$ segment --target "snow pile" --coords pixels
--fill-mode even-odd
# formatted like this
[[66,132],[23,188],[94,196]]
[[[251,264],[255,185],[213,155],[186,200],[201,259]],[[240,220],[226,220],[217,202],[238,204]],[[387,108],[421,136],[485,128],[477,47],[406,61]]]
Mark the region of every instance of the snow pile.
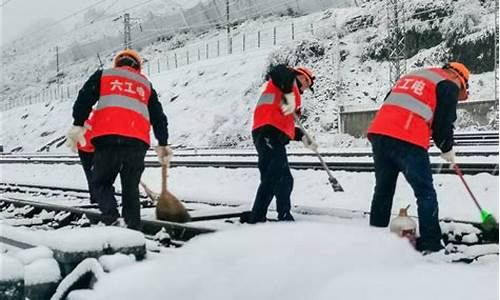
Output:
[[10,281],[23,279],[24,275],[24,269],[22,263],[17,259],[9,255],[4,254],[0,252],[0,282]]
[[[185,245],[183,250],[167,256],[120,269],[101,278],[95,286],[95,293],[87,299],[163,299],[167,297],[173,299],[382,299],[474,299],[477,294],[476,289],[481,290],[483,299],[495,299],[497,292],[497,265],[493,264],[479,268],[430,262],[413,250],[407,241],[389,233],[386,229],[301,222],[293,224],[269,224],[253,226],[243,226],[239,229],[201,236]],[[464,288],[472,285],[474,289]],[[412,285],[418,281],[418,287]]]
[[20,260],[23,264],[27,265],[30,264],[39,259],[43,259],[52,258],[53,256],[53,251],[48,248],[44,246],[37,246],[37,247],[25,249],[19,251],[14,254],[15,257]]
[[45,242],[46,245],[52,248],[65,252],[72,252],[76,251],[80,252],[100,250],[110,247],[113,249],[118,249],[126,247],[145,245],[145,240],[144,235],[140,232],[118,227],[110,226],[108,227],[76,228],[62,228],[47,235]]
[[52,295],[51,300],[61,300],[65,298],[71,288],[80,280],[85,276],[90,275],[90,281],[98,280],[104,276],[104,271],[102,267],[99,263],[97,259],[93,258],[86,258],[75,267],[60,283],[57,288],[55,293]]
[[25,284],[26,286],[46,283],[57,282],[61,279],[61,275],[58,263],[55,259],[51,258],[41,258],[43,259],[38,259],[24,267],[25,273]]
[[[2,225],[2,235],[8,238],[34,245],[44,245],[54,250],[58,250],[63,252],[82,251],[99,251],[109,247],[116,249],[145,245],[145,240],[144,236],[141,232],[113,226],[105,227],[79,228],[62,228],[58,230],[51,231],[37,230],[29,230],[25,228],[20,228]],[[19,255],[28,262],[30,257],[47,257],[47,251],[42,248],[33,251]]]
[[103,255],[98,258],[99,263],[101,264],[105,272],[109,272],[119,268],[130,264],[135,263],[136,260],[134,255],[127,255],[120,253],[116,253],[112,255]]

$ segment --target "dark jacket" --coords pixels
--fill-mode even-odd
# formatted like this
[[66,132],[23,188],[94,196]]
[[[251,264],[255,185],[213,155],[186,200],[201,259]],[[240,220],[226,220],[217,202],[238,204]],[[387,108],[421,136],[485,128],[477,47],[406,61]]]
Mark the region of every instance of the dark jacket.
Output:
[[[292,91],[293,85],[296,79],[296,73],[285,65],[281,64],[271,68],[265,78],[267,80],[272,80],[275,85],[284,93],[291,93]],[[271,125],[266,125],[256,129],[252,131],[252,136],[254,140],[258,139],[261,137],[266,137],[280,141],[281,143],[285,145],[289,143],[290,139],[287,135],[275,127]],[[299,141],[302,139],[303,135],[302,131],[297,127],[295,129],[295,139],[293,140]]]
[[[80,90],[76,100],[73,106],[73,116],[74,120],[73,125],[82,126],[89,115],[94,105],[98,100],[100,96],[100,83],[102,74],[102,70],[98,70],[91,76]],[[162,106],[158,99],[157,93],[151,85],[151,95],[148,102],[148,109],[150,120],[154,134],[160,146],[164,146],[168,144],[168,123],[166,115],[164,114]],[[134,138],[112,135],[93,138],[92,140],[92,144],[98,147],[104,144],[119,144],[140,145],[144,147],[149,147],[146,143],[140,140]]]
[[456,115],[459,89],[455,83],[449,80],[445,80],[440,82],[439,82],[436,88],[436,98],[437,96],[436,106],[433,119],[432,128],[432,137],[436,146],[444,153],[449,151],[452,149],[454,142],[453,133],[454,135],[454,123],[457,118],[457,113]]

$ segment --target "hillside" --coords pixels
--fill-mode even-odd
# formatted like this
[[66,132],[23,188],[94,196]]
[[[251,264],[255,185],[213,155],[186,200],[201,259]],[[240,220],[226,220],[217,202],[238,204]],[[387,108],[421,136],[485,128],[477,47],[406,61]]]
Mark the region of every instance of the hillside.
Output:
[[[222,55],[199,60],[195,59],[176,68],[172,67],[171,55],[213,44],[214,40],[221,40],[224,45],[225,29],[212,28],[199,33],[187,31],[146,45],[138,50],[149,63],[150,76],[169,118],[172,143],[193,146],[249,146],[252,111],[266,70],[270,64],[285,62],[310,66],[317,75],[316,93],[304,93],[304,114],[306,127],[315,133],[322,146],[362,145],[366,143],[337,133],[337,113],[339,105],[352,105],[371,106],[379,104],[389,88],[389,74],[387,28],[385,1],[368,1],[360,7],[332,8],[305,15],[274,15],[252,18],[236,23],[232,28],[232,37],[239,50],[230,55]],[[453,1],[413,1],[406,1],[406,15],[410,16],[405,23],[408,55],[407,70],[424,66],[439,65],[450,59],[463,61],[472,71],[470,86],[471,99],[495,99],[494,58],[495,2],[491,0]],[[71,108],[76,91],[98,66],[97,58],[79,59],[66,67],[57,78],[64,93],[55,99],[2,111],[2,142],[6,150],[36,151],[64,135],[71,124]],[[42,95],[56,86],[56,77],[52,67],[53,53],[34,50],[2,59],[2,86],[0,92],[3,103],[17,103],[35,95]],[[273,27],[289,28],[292,21],[297,27],[297,36],[294,40],[284,39],[273,46],[269,36],[260,48],[255,47],[256,32],[270,33]],[[236,43],[245,32],[247,44],[255,43],[243,51]],[[493,111],[490,116],[493,121],[487,130],[498,129],[498,111]],[[109,67],[113,52],[101,57],[105,67]],[[459,130],[467,130],[470,123],[458,122]],[[315,24],[311,34],[303,31],[310,24]],[[161,72],[157,74],[156,61],[163,65]],[[170,69],[165,67],[166,57],[170,57]],[[68,151],[62,148],[51,147],[52,151]]]

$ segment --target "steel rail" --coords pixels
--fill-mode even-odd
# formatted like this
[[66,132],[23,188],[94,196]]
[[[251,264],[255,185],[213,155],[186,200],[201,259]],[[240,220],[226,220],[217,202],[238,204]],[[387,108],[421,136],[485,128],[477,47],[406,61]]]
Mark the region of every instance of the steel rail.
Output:
[[[141,231],[145,234],[149,235],[153,235],[160,231],[163,227],[173,240],[186,241],[199,234],[215,232],[215,229],[193,226],[189,224],[185,224],[158,220],[142,219],[141,222],[142,227]],[[22,207],[27,205],[35,208],[41,211],[42,210],[60,212],[68,212],[80,217],[84,215],[92,222],[95,223],[102,221],[102,216],[100,212],[96,210],[86,209],[76,207],[66,206],[49,203],[44,203],[21,199],[18,199],[10,197],[0,196],[0,201],[2,201],[17,207]],[[225,219],[228,214],[224,214]],[[206,218],[201,219],[206,221]]]
[[[141,231],[146,235],[150,236],[154,235],[163,228],[170,235],[173,240],[182,241],[186,241],[200,234],[215,232],[216,230],[204,227],[197,227],[190,224],[185,224],[147,219],[141,219],[142,227]],[[95,210],[94,211],[75,207],[36,202],[22,199],[0,196],[0,201],[3,207],[9,204],[19,207],[29,206],[37,208],[37,213],[43,209],[48,211],[63,212],[69,212],[80,217],[86,215],[89,220],[95,223],[101,220],[101,214]],[[298,205],[294,205],[292,209],[295,213],[306,215],[315,215],[319,216],[324,215],[342,218],[365,218],[369,216],[369,212],[355,209],[319,208]],[[483,242],[491,242],[498,243],[498,231],[492,232],[483,231],[482,223],[477,222],[444,218],[439,222],[448,223],[458,223],[471,225],[479,229],[483,233],[481,238]],[[248,211],[240,211],[236,213],[223,213],[218,215],[214,218],[204,216],[192,221],[202,221],[218,219],[236,218],[249,213]],[[29,247],[29,245],[18,245],[18,247]],[[10,241],[5,240],[4,242],[13,245]]]
[[[225,168],[235,169],[236,168],[257,168],[257,161],[242,161],[198,160],[194,161],[177,159],[171,162],[171,167],[181,167],[202,168],[206,167]],[[330,170],[335,171],[366,172],[374,172],[374,162],[325,162]],[[498,163],[461,163],[463,173],[469,175],[474,175],[480,173],[489,173],[493,175],[498,175]],[[25,164],[29,163],[34,164],[68,164],[66,165],[80,164],[80,161],[76,159],[1,159],[0,164]],[[293,162],[289,162],[290,168],[303,170],[308,169],[318,170],[322,168],[319,162]],[[448,163],[431,163],[431,169],[434,174],[451,174],[455,172],[451,169]],[[160,167],[159,161],[145,161],[145,167]]]

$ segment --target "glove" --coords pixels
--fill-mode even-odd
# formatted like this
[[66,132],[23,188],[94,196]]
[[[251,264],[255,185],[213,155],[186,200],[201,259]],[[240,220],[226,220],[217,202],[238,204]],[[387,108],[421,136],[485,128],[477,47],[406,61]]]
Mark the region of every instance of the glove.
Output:
[[86,141],[84,135],[86,129],[85,128],[81,126],[77,126],[73,125],[69,130],[66,135],[66,146],[69,147],[72,152],[77,153],[77,143],[79,143],[81,147],[86,145]]
[[169,146],[157,146],[155,149],[155,150],[157,154],[158,160],[161,163],[159,164],[165,165],[169,163],[173,156],[173,152]]
[[281,106],[282,113],[285,115],[289,115],[293,113],[294,112],[296,108],[295,101],[295,96],[293,92],[291,93],[284,94],[283,100],[284,98],[284,100]]
[[302,141],[305,147],[313,151],[317,151],[318,147],[318,145],[314,140],[310,139],[305,135],[302,137]]
[[455,164],[455,159],[456,159],[454,150],[452,149],[449,151],[441,154],[440,157],[446,161],[452,164]]

